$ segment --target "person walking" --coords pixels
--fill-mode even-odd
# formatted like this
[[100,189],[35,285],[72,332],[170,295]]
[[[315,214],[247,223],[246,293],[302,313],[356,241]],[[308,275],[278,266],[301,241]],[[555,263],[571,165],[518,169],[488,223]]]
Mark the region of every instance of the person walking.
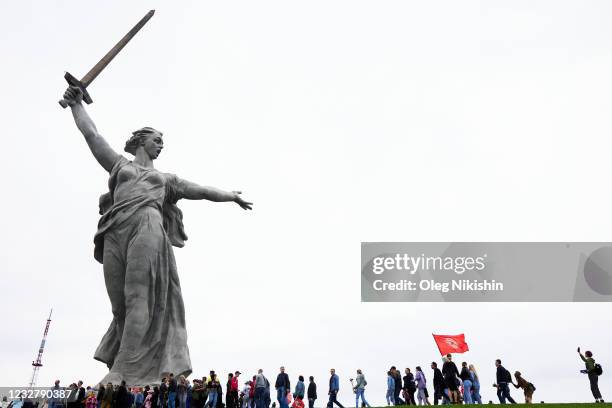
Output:
[[495,362],[496,368],[496,378],[497,384],[494,385],[497,387],[497,392],[498,398],[501,404],[505,404],[507,399],[511,404],[516,404],[516,401],[511,397],[510,392],[509,386],[508,384],[512,382],[511,373],[501,365],[501,360],[497,359]]
[[329,391],[328,393],[329,397],[328,408],[332,408],[334,403],[341,408],[345,408],[337,399],[337,395],[339,391],[339,376],[335,373],[335,369],[330,369]]
[[180,375],[178,380],[177,387],[177,399],[179,404],[179,408],[187,408],[186,404],[187,402],[187,392],[188,386],[186,378],[184,375]]
[[176,397],[178,389],[178,385],[173,373],[170,373],[168,379],[168,408],[176,408]]
[[93,389],[89,389],[87,393],[86,392],[85,404],[85,408],[97,408],[98,404],[96,393]]
[[231,394],[233,376],[234,376],[232,372],[228,373],[228,377],[226,385],[226,408],[237,408],[233,403],[233,399]]
[[131,408],[133,408],[135,403],[135,395],[132,390],[133,390],[132,388],[128,388],[128,392],[129,402],[128,406]]
[[203,408],[208,400],[208,378],[205,376],[203,376],[202,379],[203,394],[202,395],[202,406]]
[[472,395],[472,388],[473,386],[472,375],[468,367],[467,362],[462,362],[462,368],[460,373],[460,377],[462,381],[463,385],[463,399],[465,404],[473,404]]
[[[96,396],[97,404],[97,408],[101,408],[104,395],[105,388],[104,384],[100,383],[98,386],[97,394]],[[47,404],[50,405],[52,404]],[[48,407],[51,408],[53,407]]]
[[144,401],[144,407],[147,408],[152,408],[154,390],[150,389],[145,393],[147,394]]
[[191,401],[193,408],[202,408],[205,402],[204,393],[205,388],[202,380],[194,379],[193,382],[193,387],[192,392]]
[[243,397],[241,408],[249,408],[250,406],[252,383],[251,381],[246,381],[242,390],[241,393]]
[[85,408],[87,394],[89,390],[89,386],[87,390],[83,387],[83,381],[79,380],[78,382],[79,396],[78,394],[79,402],[79,408]]
[[114,396],[114,389],[112,383],[108,383],[105,387],[104,393],[102,399],[101,408],[112,408],[113,404]]
[[187,385],[186,392],[186,408],[192,408],[193,387],[190,380],[188,379],[186,379],[186,387]]
[[395,382],[394,387],[394,399],[395,405],[404,404],[404,401],[400,398],[400,394],[402,390],[402,378],[401,374],[394,365],[390,368]]
[[118,388],[114,401],[115,403],[114,408],[130,408],[132,404],[131,405],[130,398],[130,394],[127,389],[125,381],[121,381],[120,385]]
[[581,373],[587,374],[590,384],[591,391],[596,403],[603,403],[604,401],[598,386],[598,378],[601,373],[601,366],[596,364],[591,351],[586,351],[584,355],[580,352],[580,347],[578,347],[577,352],[579,353],[580,357],[585,364],[585,370],[581,370]]
[[256,375],[253,375],[252,378],[251,382],[251,386],[249,394],[249,407],[247,408],[255,408],[255,391]]
[[60,392],[62,388],[60,385],[60,380],[57,380],[54,382],[54,386],[50,389],[51,393],[50,392],[51,397],[48,401],[48,408],[59,408],[61,405],[61,399],[59,398]]
[[81,380],[78,380],[78,381],[75,387],[72,388],[76,391],[74,391],[74,397],[73,404],[72,404],[74,408],[85,408],[85,405],[86,391]]
[[239,371],[235,371],[233,375],[227,392],[228,394],[228,398],[230,398],[232,403],[232,408],[239,408],[239,377],[242,373]]
[[313,376],[309,376],[309,383],[307,391],[307,396],[308,400],[309,408],[314,408],[314,403],[317,398],[317,387]]
[[254,383],[255,391],[254,397],[255,399],[255,408],[265,408],[265,399],[266,387],[269,387],[269,382],[263,374],[263,370],[258,368],[258,373],[255,377],[255,385]]
[[418,404],[419,406],[424,404],[427,405],[431,405],[428,399],[426,385],[426,379],[425,375],[420,366],[417,366],[416,369],[415,382],[416,380],[417,394]]
[[405,368],[405,374],[403,378],[403,388],[404,398],[407,405],[416,405],[416,403],[414,395],[417,389],[415,383],[415,379],[409,368]]
[[294,399],[298,399],[303,400],[305,395],[305,390],[304,377],[301,375],[299,375],[298,380],[295,387],[294,395]]
[[280,372],[277,377],[275,384],[275,388],[277,391],[277,401],[279,402],[280,408],[288,408],[287,397],[287,393],[290,389],[290,383],[288,375],[285,372],[285,366],[280,366]]
[[165,377],[163,377],[159,388],[159,393],[158,402],[159,408],[167,408],[168,394],[168,379]]
[[387,405],[395,405],[394,393],[395,389],[395,381],[391,370],[390,369],[387,373],[387,388],[386,397]]
[[438,367],[436,362],[432,362],[431,367],[434,373],[433,381],[434,387],[434,405],[438,405],[439,400],[442,399],[442,402],[444,405],[445,399],[446,401],[444,392],[445,384],[444,377],[441,371]]
[[512,383],[516,389],[521,388],[524,390],[525,404],[531,404],[534,391],[535,391],[535,386],[531,383],[524,379],[519,371],[515,371],[514,375],[516,380],[516,385],[513,381]]
[[144,401],[145,397],[141,388],[135,387],[134,389],[133,387],[134,402],[135,408],[142,408]]
[[442,371],[444,378],[446,387],[449,391],[451,403],[455,404],[459,402],[457,381],[457,377],[459,377],[459,372],[455,364],[452,360],[452,356],[449,352],[446,356],[445,361],[443,365]]
[[482,403],[480,392],[480,384],[477,372],[473,364],[469,364],[468,368],[472,376],[472,399],[473,403],[483,404]]
[[360,397],[363,405],[364,403],[366,407],[370,407],[370,405],[365,398],[364,393],[367,382],[363,374],[361,369],[357,369],[357,374],[355,380],[355,384],[354,389],[356,396],[356,408],[359,408],[359,403]]
[[204,408],[216,408],[217,406],[218,397],[220,384],[214,371],[210,372],[209,380],[207,384],[208,397],[207,401],[204,406]]
[[154,386],[153,389],[153,395],[151,408],[162,408],[159,401],[160,401],[160,393],[159,388],[158,386]]

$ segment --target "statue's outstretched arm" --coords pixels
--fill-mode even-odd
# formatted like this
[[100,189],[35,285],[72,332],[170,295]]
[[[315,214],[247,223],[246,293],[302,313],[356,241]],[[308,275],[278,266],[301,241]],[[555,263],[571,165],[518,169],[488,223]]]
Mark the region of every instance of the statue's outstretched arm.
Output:
[[253,204],[242,199],[240,191],[233,191],[229,192],[213,187],[205,186],[201,186],[195,183],[185,180],[181,180],[182,188],[182,195],[184,199],[201,200],[203,199],[216,202],[227,202],[232,201],[237,203],[242,208],[246,210],[251,210]]
[[69,87],[65,92],[64,97],[71,109],[76,125],[83,135],[92,153],[100,165],[106,170],[110,172],[114,163],[117,159],[119,155],[113,150],[107,142],[98,132],[94,123],[85,110],[82,104],[82,93],[80,89],[76,87]]

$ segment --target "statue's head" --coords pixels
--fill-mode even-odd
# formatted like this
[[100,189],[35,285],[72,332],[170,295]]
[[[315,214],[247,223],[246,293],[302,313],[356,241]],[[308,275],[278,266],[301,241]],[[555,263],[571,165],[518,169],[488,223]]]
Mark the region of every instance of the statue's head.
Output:
[[136,156],[138,150],[141,149],[153,160],[157,158],[163,148],[163,133],[151,127],[144,127],[135,131],[134,131],[126,143],[124,150],[132,155]]

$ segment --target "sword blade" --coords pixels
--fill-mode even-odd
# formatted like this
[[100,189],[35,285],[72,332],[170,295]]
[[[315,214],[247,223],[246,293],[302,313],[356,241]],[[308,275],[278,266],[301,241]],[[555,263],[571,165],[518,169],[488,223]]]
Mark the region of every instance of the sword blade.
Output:
[[116,45],[115,45],[80,81],[85,89],[113,59],[125,46],[153,16],[156,10],[150,10]]

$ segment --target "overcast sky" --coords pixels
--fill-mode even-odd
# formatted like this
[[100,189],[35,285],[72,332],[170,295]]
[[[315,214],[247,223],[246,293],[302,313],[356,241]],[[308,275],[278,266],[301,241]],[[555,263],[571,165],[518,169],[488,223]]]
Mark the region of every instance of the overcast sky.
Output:
[[298,374],[314,376],[324,392],[331,366],[341,377],[340,400],[349,405],[353,398],[348,380],[361,367],[369,381],[366,396],[372,403],[383,404],[388,366],[413,367],[440,360],[430,333],[464,333],[472,351],[458,358],[475,364],[481,376],[483,400],[494,399],[494,360],[499,357],[510,371],[519,370],[536,385],[535,401],[591,401],[589,386],[574,348],[592,349],[605,371],[600,383],[604,398],[612,396],[610,306],[606,304],[504,304],[420,303],[366,304],[360,302],[360,241],[612,241],[612,195],[610,187],[612,136],[612,3],[605,1],[261,1],[171,2],[151,1],[25,1],[0,3],[1,102],[4,157],[0,163],[4,193],[0,205],[1,322],[0,385],[27,385],[49,308],[55,308],[38,385],[50,385],[57,377],[65,385],[80,379],[91,385],[103,378],[107,367],[91,358],[112,317],[100,265],[93,258],[93,240],[98,218],[98,196],[106,191],[107,175],[92,157],[69,115],[56,104],[65,89],[64,70],[80,77],[152,7],[157,14],[88,89],[95,102],[87,108],[100,131],[119,152],[133,130],[150,125],[164,132],[165,148],[155,167],[201,184],[239,190],[256,205],[249,213],[230,203],[180,202],[189,239],[184,249],[175,249],[186,309],[190,351],[196,377],[214,369],[223,374],[236,369],[251,375],[260,366],[271,379],[283,364],[294,382]]

